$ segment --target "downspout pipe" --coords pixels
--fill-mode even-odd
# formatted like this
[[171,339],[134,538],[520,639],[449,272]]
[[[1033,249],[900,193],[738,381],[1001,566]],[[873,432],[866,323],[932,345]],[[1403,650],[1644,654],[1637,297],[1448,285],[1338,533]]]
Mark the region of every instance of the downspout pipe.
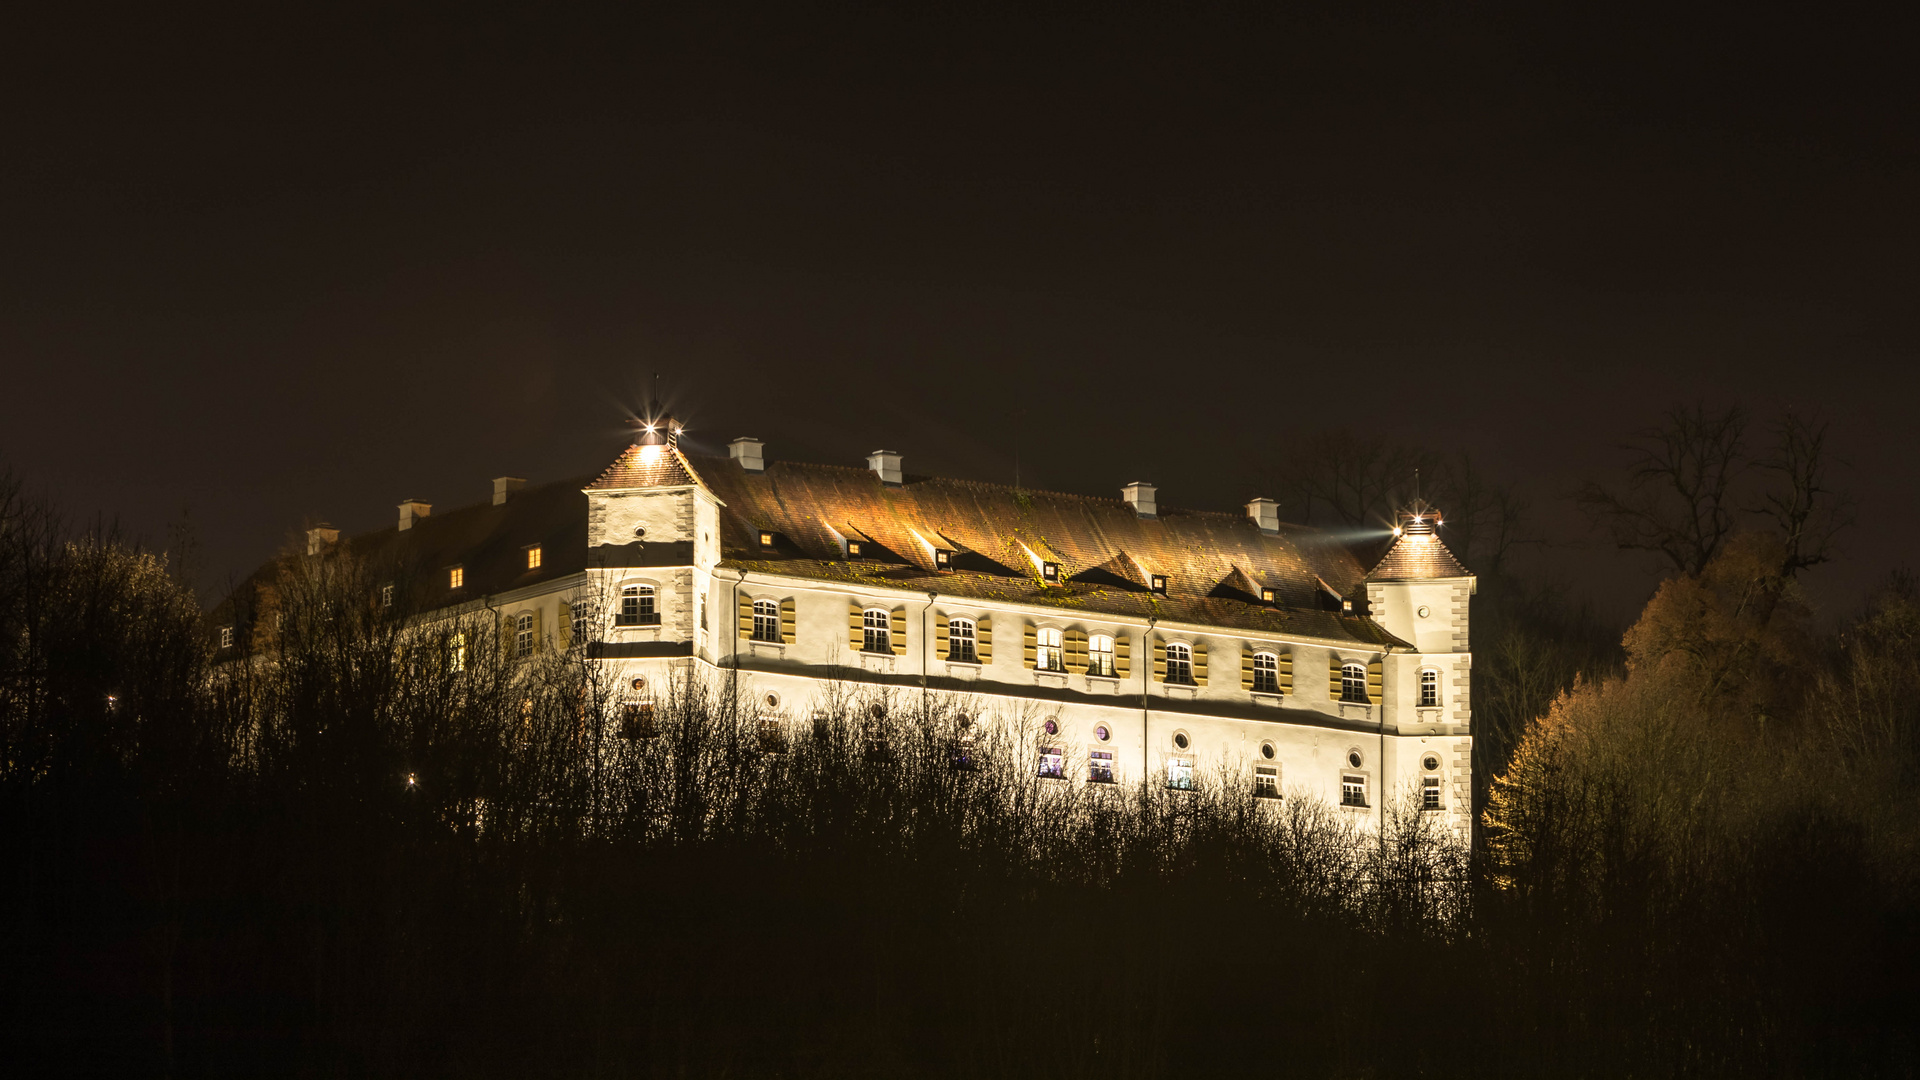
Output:
[[930,693],[928,673],[927,647],[928,627],[927,617],[933,604],[937,601],[938,593],[930,590],[927,594],[927,604],[922,613],[922,632],[920,636],[921,681],[923,690],[923,713],[930,711]]
[[1150,744],[1149,737],[1150,715],[1150,683],[1152,663],[1153,634],[1157,623],[1157,617],[1149,617],[1146,634],[1142,638],[1143,654],[1140,659],[1142,674],[1143,749],[1142,794],[1144,803],[1150,776]]

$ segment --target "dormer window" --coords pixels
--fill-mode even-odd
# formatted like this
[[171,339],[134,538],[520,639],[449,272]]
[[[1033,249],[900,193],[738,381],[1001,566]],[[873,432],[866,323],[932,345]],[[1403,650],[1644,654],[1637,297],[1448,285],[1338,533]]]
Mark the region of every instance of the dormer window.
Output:
[[1260,589],[1260,599],[1262,603],[1271,604],[1275,603],[1276,599],[1276,593],[1274,589],[1270,587],[1264,587]]
[[1151,575],[1150,580],[1150,590],[1155,595],[1166,596],[1168,592],[1168,578],[1164,575]]
[[857,559],[863,557],[862,542],[857,540],[848,540],[846,546],[847,550],[847,554],[850,559]]
[[1059,580],[1059,565],[1054,562],[1042,562],[1041,575],[1043,581],[1056,584]]
[[464,587],[464,566],[456,566],[449,569],[449,588],[456,590]]
[[948,549],[936,549],[934,553],[935,568],[942,571],[951,571],[952,567],[952,560],[954,552]]
[[1343,613],[1351,613],[1353,609],[1353,601],[1349,599],[1342,599],[1342,609]]
[[526,548],[526,569],[539,569],[542,565],[542,547],[538,545],[532,545]]

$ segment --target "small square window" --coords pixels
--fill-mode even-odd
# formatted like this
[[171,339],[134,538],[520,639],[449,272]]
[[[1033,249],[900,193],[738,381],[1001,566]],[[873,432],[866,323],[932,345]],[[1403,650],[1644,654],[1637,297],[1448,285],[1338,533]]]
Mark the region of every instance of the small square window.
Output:
[[1168,760],[1167,787],[1176,790],[1192,790],[1194,786],[1193,775],[1193,759],[1188,757],[1173,757]]
[[1058,582],[1059,578],[1059,567],[1057,563],[1051,562],[1044,562],[1042,565],[1042,579],[1047,582]]
[[449,589],[459,589],[464,587],[464,568],[456,566],[449,570]]
[[1342,599],[1342,611],[1350,613],[1353,609],[1353,602],[1349,599]]
[[763,530],[758,533],[760,547],[765,548],[772,548],[774,544],[774,532]]
[[862,545],[860,541],[850,540],[847,543],[847,553],[849,558],[861,558],[863,553],[862,550]]
[[940,570],[951,570],[953,552],[948,549],[935,549],[935,567]]
[[1168,578],[1164,575],[1152,575],[1150,579],[1151,585],[1150,584],[1151,592],[1157,595],[1166,596],[1168,591]]
[[1260,598],[1263,603],[1271,604],[1275,602],[1276,596],[1275,590],[1270,587],[1263,587],[1260,591]]
[[542,549],[540,545],[534,545],[526,548],[526,569],[539,569],[542,565]]

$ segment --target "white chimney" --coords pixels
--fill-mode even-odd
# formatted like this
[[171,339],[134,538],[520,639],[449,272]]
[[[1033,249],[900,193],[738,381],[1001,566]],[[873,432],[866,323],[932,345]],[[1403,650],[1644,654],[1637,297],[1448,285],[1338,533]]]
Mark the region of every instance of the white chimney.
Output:
[[870,469],[878,475],[883,484],[898,485],[902,482],[901,462],[902,458],[898,452],[878,450],[868,456],[867,460]]
[[508,500],[509,496],[525,487],[527,481],[523,478],[513,477],[498,477],[493,479],[493,505],[502,505]]
[[412,527],[416,520],[430,516],[431,504],[415,499],[403,500],[398,505],[399,510],[398,527],[399,531],[407,531]]
[[307,555],[316,555],[329,546],[338,541],[339,530],[323,522],[317,526],[307,530]]
[[1123,497],[1128,504],[1132,506],[1140,517],[1153,518],[1157,516],[1156,495],[1157,489],[1154,484],[1143,482],[1132,482],[1123,488]]
[[1253,499],[1246,504],[1247,515],[1263,532],[1274,533],[1278,531],[1279,520],[1278,515],[1278,504],[1276,500],[1262,497]]
[[729,444],[729,453],[731,458],[739,462],[744,471],[753,472],[760,472],[765,470],[762,440],[750,437],[742,437],[734,440]]

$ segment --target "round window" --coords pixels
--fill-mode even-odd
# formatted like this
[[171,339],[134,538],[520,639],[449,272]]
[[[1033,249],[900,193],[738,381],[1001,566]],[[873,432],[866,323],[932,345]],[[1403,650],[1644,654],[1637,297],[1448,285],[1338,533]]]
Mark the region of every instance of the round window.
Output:
[[1348,760],[1350,767],[1355,768],[1361,767],[1363,760],[1361,752],[1357,749],[1351,749],[1348,755]]
[[780,701],[779,695],[775,692],[768,692],[765,697],[765,703],[768,708],[778,708]]
[[1266,742],[1261,745],[1261,753],[1262,757],[1268,760],[1272,760],[1276,755],[1276,751],[1274,746],[1271,742]]
[[637,537],[644,537],[646,531],[644,526],[635,527],[634,534]]
[[1423,619],[1426,618],[1430,615],[1430,607],[1422,605],[1417,610],[1417,616]]
[[641,690],[645,689],[646,681],[645,677],[635,677],[631,683],[632,690]]
[[1043,729],[1049,736],[1058,734],[1059,726],[1055,719],[1049,719],[1044,722]]
[[1173,737],[1173,742],[1176,748],[1180,750],[1185,750],[1189,748],[1190,744],[1189,738],[1185,732],[1176,732]]
[[1434,755],[1429,755],[1424,758],[1423,763],[1424,767],[1430,771],[1436,771],[1439,766],[1439,759]]
[[1094,730],[1095,737],[1098,741],[1103,742],[1109,741],[1111,734],[1109,728],[1104,725],[1098,725]]

